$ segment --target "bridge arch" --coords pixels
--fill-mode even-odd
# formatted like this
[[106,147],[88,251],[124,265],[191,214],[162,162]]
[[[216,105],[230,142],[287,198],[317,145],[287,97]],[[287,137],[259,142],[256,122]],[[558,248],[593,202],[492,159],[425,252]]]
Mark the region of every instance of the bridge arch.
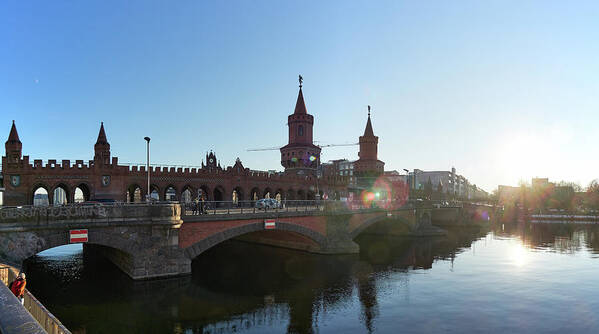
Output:
[[[198,241],[184,249],[184,254],[191,260],[192,260],[207,250],[225,241],[247,234],[255,232],[263,232],[267,233],[272,232],[264,229],[264,222],[257,222],[240,226],[236,226],[221,232],[217,232]],[[276,221],[276,230],[271,230],[277,232],[286,232],[299,235],[312,241],[321,249],[325,247],[326,242],[326,238],[321,234],[305,227],[291,223]]]
[[408,232],[413,230],[414,227],[406,218],[396,214],[391,217],[388,217],[386,212],[384,212],[379,215],[368,219],[363,222],[354,229],[350,231],[350,238],[354,239],[370,227],[380,222],[386,221],[390,224],[399,224],[403,227],[408,229]]
[[243,188],[239,187],[241,186],[236,186],[233,190],[231,194],[231,199],[236,205],[239,201],[243,201],[244,199],[244,193]]
[[142,187],[137,184],[132,184],[128,186],[127,191],[127,199],[126,197],[127,202],[134,203],[139,203],[144,201],[144,195]]
[[163,199],[163,198],[160,197],[161,192],[159,186],[155,184],[151,184],[150,187],[150,194],[151,198],[152,198],[159,201]]
[[70,203],[69,199],[70,193],[69,191],[70,187],[66,184],[61,182],[61,183],[56,184],[53,188],[52,193],[52,199],[53,197],[52,204],[55,205],[64,205]]
[[[30,257],[49,249],[70,244],[67,230],[56,230],[51,232],[30,234],[27,237],[28,243],[28,247],[23,247],[18,254],[14,254],[9,260],[16,263],[20,263]],[[86,244],[102,246],[118,250],[133,258],[142,246],[136,243],[122,237],[118,234],[110,231],[104,231],[100,230],[93,230],[93,240],[91,239]]]
[[274,196],[275,199],[280,202],[284,199],[285,195],[283,189],[280,188],[275,191]]
[[249,200],[254,201],[260,199],[260,189],[257,187],[253,187],[250,193],[250,196]]
[[181,192],[179,196],[180,202],[184,203],[188,203],[194,200],[194,199],[197,195],[196,191],[194,189],[191,185],[185,184],[187,185],[184,185]]
[[[218,185],[214,188],[213,193],[213,199],[214,201],[219,202],[225,201],[225,194],[226,192],[223,186],[219,185]],[[216,206],[221,206],[224,204],[222,203],[215,203]]]
[[88,183],[83,182],[76,185],[72,191],[72,197],[71,202],[74,203],[89,201],[91,196],[91,188]]
[[286,199],[288,200],[295,200],[295,191],[291,188],[287,190]]
[[200,196],[205,200],[207,201],[212,200],[212,195],[209,187],[208,186],[203,184],[203,185],[200,186],[198,190],[198,194],[201,190],[201,192]]
[[[50,204],[51,202],[51,194],[49,190],[50,188],[46,185],[42,183],[37,183],[32,187],[31,196],[30,194],[31,203],[32,205],[36,206],[43,205],[41,206],[46,206]],[[36,200],[36,195],[39,195],[37,199]]]
[[300,189],[297,191],[297,195],[296,199],[299,200],[306,200],[306,193],[304,189]]
[[165,189],[163,198],[167,201],[177,201],[179,198],[175,185],[169,184]]

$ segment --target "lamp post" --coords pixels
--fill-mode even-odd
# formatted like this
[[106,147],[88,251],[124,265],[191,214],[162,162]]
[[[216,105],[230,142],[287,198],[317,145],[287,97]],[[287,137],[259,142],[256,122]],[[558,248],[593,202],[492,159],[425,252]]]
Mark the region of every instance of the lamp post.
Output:
[[150,141],[150,137],[145,136],[144,139],[147,143],[147,167],[146,165],[147,171],[147,187],[146,202],[150,202],[151,197],[150,180],[150,166],[149,162],[150,156],[149,149]]
[[406,202],[409,198],[409,196],[411,188],[409,184],[409,170],[407,169],[403,169],[406,173],[406,186],[408,186],[408,199],[407,197]]

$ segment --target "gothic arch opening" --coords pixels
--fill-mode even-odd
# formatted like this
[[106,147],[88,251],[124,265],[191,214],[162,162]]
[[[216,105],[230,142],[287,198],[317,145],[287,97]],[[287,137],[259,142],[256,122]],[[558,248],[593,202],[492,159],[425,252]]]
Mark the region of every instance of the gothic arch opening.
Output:
[[205,185],[201,185],[198,192],[198,197],[199,195],[201,199],[202,198],[206,201],[212,200],[211,198],[210,189]]
[[151,185],[150,188],[151,189],[150,194],[150,198],[155,201],[160,201],[160,192],[159,187],[155,185]]
[[288,189],[286,196],[286,200],[289,201],[295,200],[295,193],[293,189]]
[[216,207],[220,207],[224,206],[224,202],[223,204],[224,198],[224,194],[225,192],[222,186],[218,186],[214,188],[213,197],[214,195],[213,200],[215,201],[215,205]]
[[76,203],[80,203],[91,200],[90,199],[90,190],[89,188],[86,184],[82,183],[75,188],[73,202]]
[[260,192],[259,188],[255,187],[251,189],[250,196],[250,200],[253,201],[258,201],[256,200],[260,199]]
[[274,197],[277,201],[282,202],[284,195],[283,196],[283,191],[282,189],[278,189],[275,193],[275,196]]
[[301,189],[299,190],[298,190],[296,199],[299,200],[304,200],[306,199],[306,195],[305,190]]
[[127,202],[132,203],[140,203],[144,201],[144,197],[140,186],[136,184],[132,184],[134,185],[130,185],[127,189]]
[[53,193],[53,204],[54,206],[65,205],[69,203],[69,197],[68,188],[67,186],[63,184],[59,184],[54,188]]
[[191,186],[186,185],[183,189],[183,190],[180,196],[180,202],[183,203],[189,203],[193,201],[194,197],[194,193],[193,188],[189,187]]
[[241,205],[240,201],[242,201],[244,200],[243,195],[243,190],[242,188],[238,186],[239,187],[235,187],[232,192],[232,202],[236,205]]
[[165,201],[176,201],[177,199],[177,192],[174,186],[170,185],[166,188],[164,196],[164,198]]
[[49,204],[49,194],[46,186],[42,185],[38,185],[33,188],[32,199],[32,204],[35,206],[48,206]]

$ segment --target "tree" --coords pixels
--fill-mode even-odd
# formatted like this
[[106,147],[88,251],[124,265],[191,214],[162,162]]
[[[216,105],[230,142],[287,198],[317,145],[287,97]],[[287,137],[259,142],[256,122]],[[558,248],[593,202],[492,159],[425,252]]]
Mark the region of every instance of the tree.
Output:
[[595,210],[599,210],[599,180],[595,179],[595,180],[591,181],[588,187],[587,188],[586,195],[586,199],[585,203],[588,208]]

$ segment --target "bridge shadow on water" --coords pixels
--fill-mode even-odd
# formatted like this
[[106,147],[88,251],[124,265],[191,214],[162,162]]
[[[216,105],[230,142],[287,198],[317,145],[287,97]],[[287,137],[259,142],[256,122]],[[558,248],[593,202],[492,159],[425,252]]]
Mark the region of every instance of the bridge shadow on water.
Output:
[[485,230],[451,230],[447,236],[434,238],[397,238],[363,235],[356,240],[361,250],[360,254],[340,256],[318,255],[238,241],[227,241],[205,252],[192,262],[192,276],[134,282],[106,259],[91,251],[77,251],[67,255],[62,254],[35,256],[26,261],[30,290],[74,333],[224,333],[241,331],[255,333],[305,333],[318,332],[319,321],[330,312],[349,308],[360,314],[361,331],[372,332],[378,312],[377,294],[379,284],[392,273],[400,275],[394,279],[407,280],[412,269],[430,269],[436,260],[450,260],[475,240],[485,235]]

